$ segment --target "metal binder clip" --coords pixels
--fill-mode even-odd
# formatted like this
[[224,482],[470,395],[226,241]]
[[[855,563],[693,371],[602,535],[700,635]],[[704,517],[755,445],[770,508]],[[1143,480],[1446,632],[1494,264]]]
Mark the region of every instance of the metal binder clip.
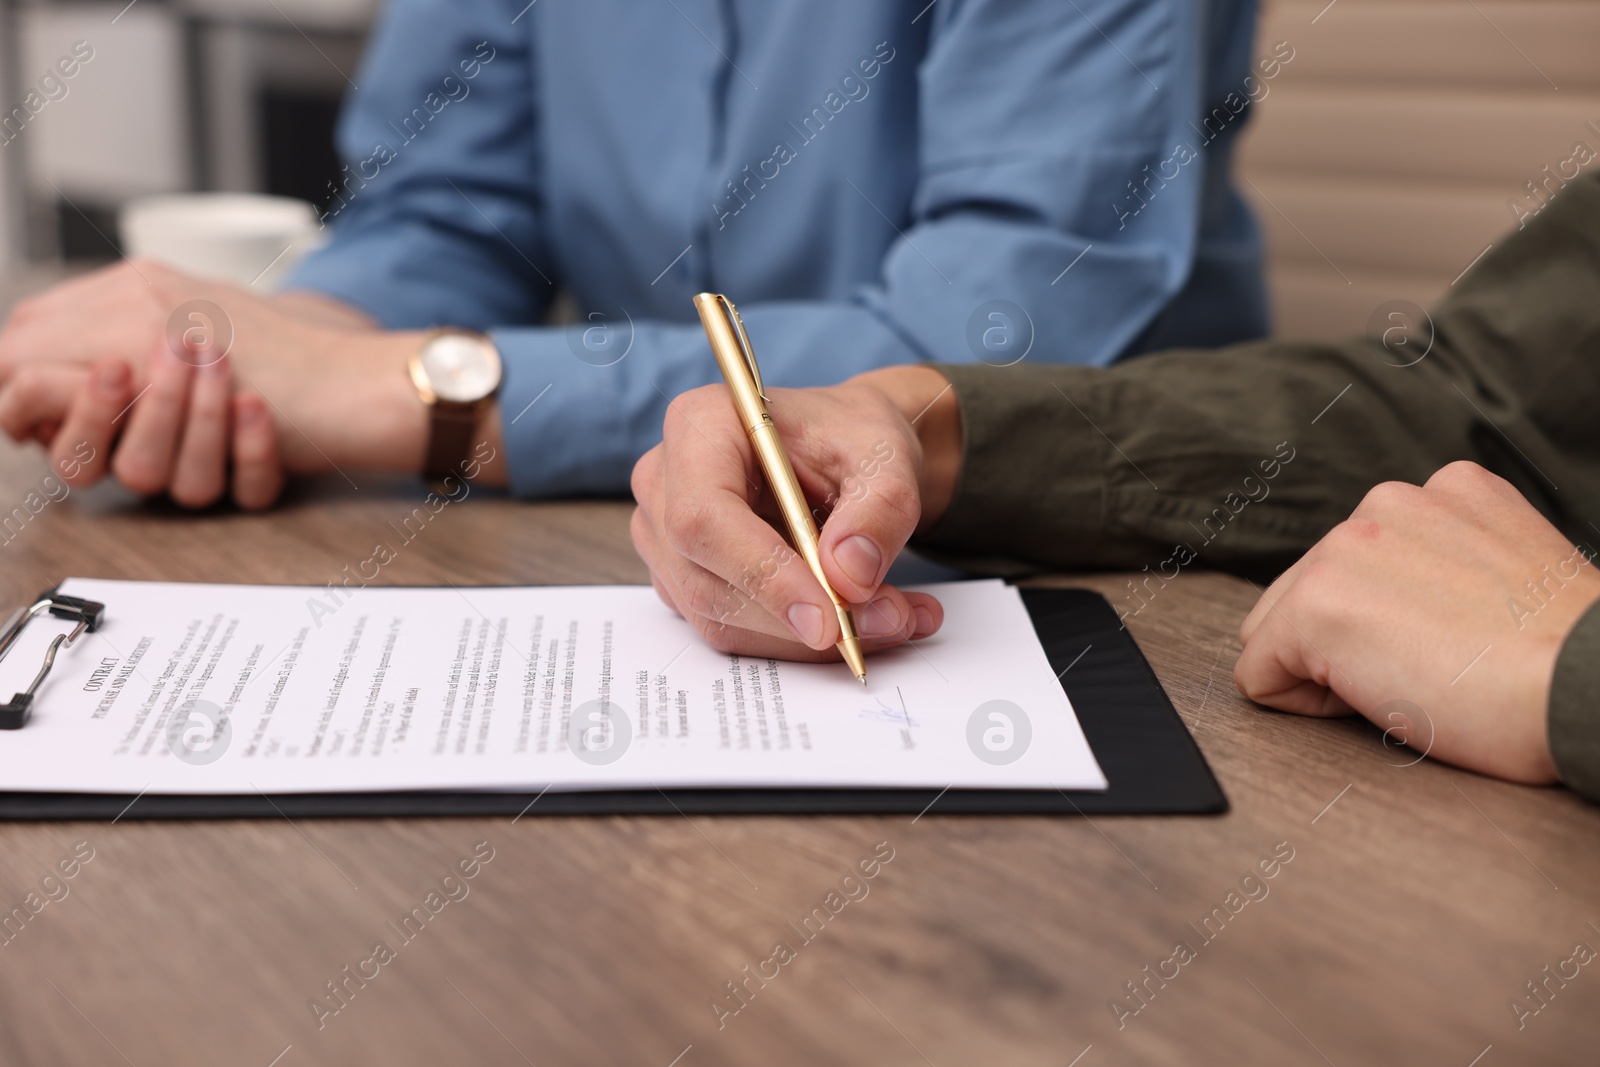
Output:
[[70,646],[82,632],[98,630],[106,607],[102,603],[46,591],[35,603],[14,613],[0,632],[0,659],[4,658],[20,636],[28,621],[47,610],[57,618],[76,620],[77,624],[70,633],[57,635],[47,648],[40,671],[25,691],[15,694],[10,701],[0,705],[0,729],[18,729],[25,725],[30,716],[34,695],[51,670],[57,653],[63,644]]

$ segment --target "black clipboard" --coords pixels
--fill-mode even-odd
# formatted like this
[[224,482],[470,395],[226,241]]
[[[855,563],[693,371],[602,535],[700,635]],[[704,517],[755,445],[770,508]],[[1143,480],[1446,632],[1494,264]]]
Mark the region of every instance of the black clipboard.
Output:
[[1088,590],[1022,589],[1021,594],[1050,661],[1075,708],[1088,741],[1109,783],[1108,790],[696,789],[526,793],[426,791],[257,795],[129,795],[0,791],[0,820],[72,820],[460,816],[699,814],[804,815],[1216,814],[1228,810],[1228,802],[1198,747],[1138,647],[1103,596]]

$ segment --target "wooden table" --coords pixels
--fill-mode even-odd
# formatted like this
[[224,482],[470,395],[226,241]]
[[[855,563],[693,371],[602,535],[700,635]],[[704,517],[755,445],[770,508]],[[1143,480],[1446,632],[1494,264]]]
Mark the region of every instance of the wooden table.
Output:
[[[1362,723],[1312,721],[1262,712],[1240,700],[1231,683],[1236,627],[1255,596],[1244,582],[1197,572],[1168,585],[1131,626],[1229,794],[1233,812],[1212,818],[979,818],[557,817],[0,825],[0,907],[10,910],[80,841],[94,857],[0,954],[0,1065],[526,1064],[1043,1064],[1566,1064],[1595,1062],[1600,1026],[1600,964],[1585,967],[1520,1027],[1507,1003],[1585,942],[1600,949],[1600,810],[1561,790],[1510,786],[1409,758]],[[272,515],[183,515],[100,487],[49,505],[0,548],[0,597],[14,605],[63,576],[322,584],[368,553],[384,522],[409,510],[421,487],[359,478],[358,491],[336,479],[303,489]],[[383,576],[394,584],[640,582],[646,574],[629,547],[624,503],[524,505],[480,495],[447,509]],[[309,1005],[481,841],[494,851],[469,890],[319,1028]],[[720,1026],[709,1003],[759,962],[880,841],[894,852],[870,888]],[[1294,857],[1218,933],[1209,943],[1195,930],[1275,848]],[[10,509],[46,471],[35,451],[0,452],[0,511]],[[1167,979],[1135,1016],[1125,983],[1165,970]],[[1116,594],[1119,577],[1062,580]],[[1188,963],[1166,963],[1180,939],[1195,949]]]

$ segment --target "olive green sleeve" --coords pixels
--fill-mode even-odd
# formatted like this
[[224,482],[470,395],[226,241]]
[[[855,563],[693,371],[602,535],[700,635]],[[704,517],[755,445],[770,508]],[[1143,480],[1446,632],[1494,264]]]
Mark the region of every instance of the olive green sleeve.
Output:
[[1371,486],[1386,480],[1424,481],[1447,462],[1472,459],[1508,479],[1569,536],[1594,538],[1600,512],[1600,432],[1595,413],[1600,391],[1600,174],[1576,180],[1534,220],[1501,240],[1431,313],[1432,341],[1387,347],[1373,338],[1330,344],[1266,341],[1217,350],[1158,353],[1100,369],[1055,365],[941,366],[958,398],[964,433],[964,464],[952,504],[936,526],[916,541],[931,554],[986,571],[1095,566],[1148,570],[1170,578],[1191,562],[1263,579],[1278,573],[1351,512]]
[[1596,602],[1579,621],[1567,637],[1559,654],[1553,677],[1548,716],[1549,743],[1554,761],[1563,780],[1570,788],[1592,800],[1600,801],[1600,602]]

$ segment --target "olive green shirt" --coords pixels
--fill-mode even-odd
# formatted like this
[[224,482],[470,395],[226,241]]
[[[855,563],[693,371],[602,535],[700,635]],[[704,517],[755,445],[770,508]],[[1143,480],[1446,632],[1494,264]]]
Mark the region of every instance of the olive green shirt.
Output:
[[[1206,566],[1265,581],[1280,572],[1347,516],[1378,481],[1422,482],[1448,462],[1471,459],[1507,479],[1575,543],[1600,546],[1600,174],[1577,178],[1534,218],[1493,246],[1407,339],[1382,331],[1405,320],[1378,314],[1372,337],[1333,344],[1267,341],[1210,351],[1167,352],[1135,358],[1105,369],[1052,365],[941,365],[958,395],[965,437],[962,474],[948,512],[917,544],[935,555],[990,574],[1091,566],[1140,571],[1117,610],[1134,614],[1154,589],[1190,566]],[[1566,783],[1600,800],[1600,609],[1597,605],[1568,637],[1556,668],[1549,717],[1551,748]]]

